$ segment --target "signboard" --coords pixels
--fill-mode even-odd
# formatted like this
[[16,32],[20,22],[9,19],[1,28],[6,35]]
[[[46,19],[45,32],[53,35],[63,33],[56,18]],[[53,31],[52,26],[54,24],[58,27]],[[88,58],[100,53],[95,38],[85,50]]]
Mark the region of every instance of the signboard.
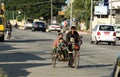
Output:
[[65,15],[65,12],[63,11],[58,11],[58,15]]
[[104,0],[104,5],[109,5],[109,4],[108,0]]
[[108,13],[108,7],[106,6],[95,6],[95,9],[94,14],[97,15],[107,15]]

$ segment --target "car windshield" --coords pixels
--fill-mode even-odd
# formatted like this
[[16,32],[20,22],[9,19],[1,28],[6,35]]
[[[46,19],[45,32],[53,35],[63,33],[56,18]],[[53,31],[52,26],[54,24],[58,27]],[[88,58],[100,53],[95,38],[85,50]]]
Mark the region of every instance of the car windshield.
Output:
[[100,25],[100,26],[99,30],[102,31],[114,31],[114,27],[113,26],[105,25]]
[[36,25],[46,25],[42,22],[35,22]]

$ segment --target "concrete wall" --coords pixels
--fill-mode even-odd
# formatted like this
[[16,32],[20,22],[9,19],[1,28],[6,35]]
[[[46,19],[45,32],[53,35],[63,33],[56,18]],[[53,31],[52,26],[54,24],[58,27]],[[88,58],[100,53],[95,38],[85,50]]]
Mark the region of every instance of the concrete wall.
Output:
[[[94,20],[93,22],[92,20],[92,29],[96,26],[94,25],[101,24],[110,24],[110,16],[107,18],[97,18],[95,15]],[[115,18],[112,17],[112,24],[115,24]]]

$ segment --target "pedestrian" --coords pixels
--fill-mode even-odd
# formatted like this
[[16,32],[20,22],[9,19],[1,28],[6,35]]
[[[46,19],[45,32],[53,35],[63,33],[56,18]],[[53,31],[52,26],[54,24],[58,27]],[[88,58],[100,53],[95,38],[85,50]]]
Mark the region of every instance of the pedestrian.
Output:
[[68,44],[68,48],[69,52],[67,53],[69,53],[69,57],[70,59],[68,63],[69,66],[72,67],[73,67],[73,46],[72,48],[73,44],[76,45],[79,43],[79,38],[80,40],[79,34],[76,30],[76,27],[74,26],[72,26],[70,31],[66,34],[66,43]]
[[12,28],[12,26],[9,20],[6,24],[6,38],[9,39],[11,38]]
[[[57,47],[59,43],[59,39],[62,38],[63,38],[63,34],[61,33],[60,32],[55,40],[54,39],[53,46],[53,53],[56,53],[57,51]],[[54,56],[57,57],[57,54]]]
[[63,32],[65,32],[67,28],[67,24],[68,25],[66,18],[63,22],[63,26],[64,24],[63,28]]

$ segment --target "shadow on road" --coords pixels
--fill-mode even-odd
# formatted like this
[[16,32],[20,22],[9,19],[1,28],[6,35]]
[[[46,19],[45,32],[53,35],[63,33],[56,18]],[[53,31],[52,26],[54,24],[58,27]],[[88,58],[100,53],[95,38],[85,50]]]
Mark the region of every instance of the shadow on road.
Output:
[[0,62],[22,62],[30,60],[46,60],[40,57],[37,57],[36,55],[28,53],[21,53],[17,52],[19,53],[15,52],[17,53],[6,53],[0,54]]
[[[43,58],[34,54],[35,53],[25,53],[14,51],[17,49],[18,49],[20,48],[15,48],[9,45],[9,44],[4,43],[1,45],[0,43],[0,68],[4,68],[2,69],[7,72],[8,76],[9,77],[28,77],[26,76],[30,74],[31,73],[26,70],[28,68],[38,67],[51,65],[51,63],[41,63],[40,61],[46,60],[48,58]],[[45,52],[39,52],[39,54],[45,54]],[[20,42],[22,41],[18,41],[16,42]],[[23,43],[25,41],[24,39]],[[13,50],[14,50],[13,53],[12,50]],[[11,50],[11,51],[7,51],[10,50]],[[35,51],[30,51],[33,52]],[[32,41],[34,41],[33,39]],[[11,42],[13,42],[12,40]]]
[[15,64],[0,64],[0,67],[3,67],[6,72],[7,72],[8,76],[9,77],[27,77],[27,75],[28,75],[32,72],[29,72],[25,69],[28,68],[37,67],[50,65],[50,63],[19,63]]
[[77,67],[81,69],[82,68],[97,68],[106,67],[113,66],[113,64],[105,64],[107,65],[103,64],[100,64],[96,65],[87,65]]
[[4,42],[8,42],[17,43],[21,43],[25,42],[25,43],[29,42],[33,42],[44,41],[53,41],[53,39],[27,39],[25,40],[7,40]]
[[39,57],[36,55],[28,53],[2,53],[4,54],[0,54],[0,67],[1,67],[7,72],[9,77],[27,77],[28,73],[29,74],[31,73],[27,71],[26,68],[38,67],[43,66],[51,65],[51,63],[41,63],[38,61],[45,60],[44,58]]
[[0,44],[0,52],[3,52],[9,50],[13,50],[18,49],[20,48],[14,48],[10,45],[8,45],[4,43]]

